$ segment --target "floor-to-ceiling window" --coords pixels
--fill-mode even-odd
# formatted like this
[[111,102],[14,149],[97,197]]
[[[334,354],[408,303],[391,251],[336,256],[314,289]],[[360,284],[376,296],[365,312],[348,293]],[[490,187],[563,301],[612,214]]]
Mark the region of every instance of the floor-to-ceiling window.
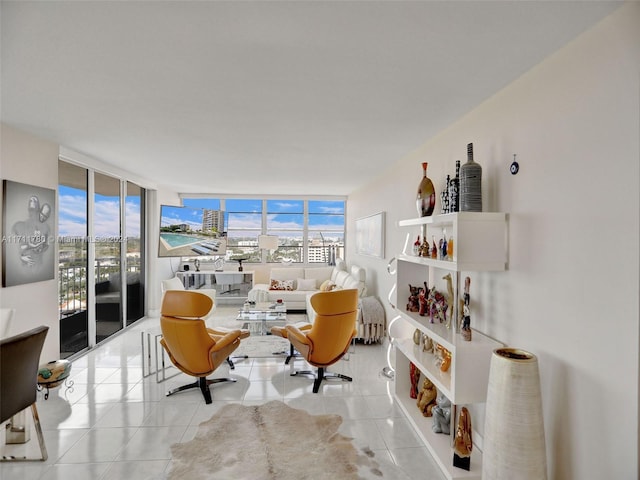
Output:
[[121,183],[119,179],[97,172],[94,175],[94,193],[93,224],[95,255],[94,267],[95,271],[95,299],[96,341],[100,342],[123,328],[122,298],[123,282],[121,252],[122,245],[121,226]]
[[59,165],[59,236],[60,350],[64,359],[102,341],[144,316],[145,228],[145,189],[133,183],[60,160]]
[[60,345],[61,357],[66,358],[84,349],[89,346],[88,325],[88,284],[87,280],[88,254],[88,222],[87,218],[88,200],[88,170],[83,168],[61,161],[59,162],[58,211],[59,295]]
[[145,190],[132,182],[126,182],[125,211],[126,251],[125,260],[127,275],[126,302],[127,306],[126,324],[130,325],[144,316],[144,280],[145,265],[144,234]]

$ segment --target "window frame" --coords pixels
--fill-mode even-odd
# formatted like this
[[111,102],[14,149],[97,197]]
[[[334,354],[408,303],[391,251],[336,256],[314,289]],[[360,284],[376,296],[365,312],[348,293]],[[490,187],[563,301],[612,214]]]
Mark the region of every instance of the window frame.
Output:
[[[326,254],[320,255],[310,255],[310,243],[315,232],[321,231],[324,233],[329,231],[338,233],[338,238],[342,237],[342,242],[335,245],[333,250],[334,256],[344,257],[345,248],[347,240],[346,224],[347,214],[347,196],[304,196],[282,195],[264,195],[260,196],[219,194],[179,194],[182,205],[191,205],[190,201],[196,204],[208,199],[219,202],[220,209],[224,211],[225,221],[225,232],[228,236],[230,231],[256,231],[255,246],[255,254],[250,255],[249,259],[242,261],[251,264],[271,264],[280,262],[281,257],[277,255],[278,251],[272,253],[258,251],[257,240],[258,235],[278,234],[278,228],[269,228],[268,216],[275,213],[267,211],[269,202],[278,201],[291,201],[302,202],[302,217],[303,223],[301,231],[302,239],[302,252],[300,261],[293,261],[299,265],[316,265],[330,262],[331,256]],[[254,227],[250,229],[245,228],[241,229],[235,228],[229,229],[229,213],[240,213],[235,210],[231,212],[227,207],[227,202],[236,200],[261,201],[262,206],[261,217],[261,231]],[[326,213],[309,213],[309,202],[337,202],[342,204],[342,213],[329,214],[343,218],[341,231],[339,228],[321,230],[310,227],[310,216],[319,215],[330,215]],[[293,232],[298,230],[296,229],[284,229],[279,231]],[[299,215],[294,212],[281,212],[285,214]],[[231,259],[228,252],[226,262]],[[311,261],[318,258],[321,260]],[[279,237],[279,248],[281,242]]]

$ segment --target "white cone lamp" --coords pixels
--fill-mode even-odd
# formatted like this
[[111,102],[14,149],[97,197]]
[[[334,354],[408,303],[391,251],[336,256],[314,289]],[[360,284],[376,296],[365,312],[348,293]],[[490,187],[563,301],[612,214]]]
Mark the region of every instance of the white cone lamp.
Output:
[[278,237],[274,235],[258,235],[258,245],[260,249],[267,250],[272,252],[278,249]]
[[482,478],[494,480],[547,480],[546,454],[540,382],[537,357],[527,351],[511,348],[499,348],[494,351],[491,360],[486,406]]

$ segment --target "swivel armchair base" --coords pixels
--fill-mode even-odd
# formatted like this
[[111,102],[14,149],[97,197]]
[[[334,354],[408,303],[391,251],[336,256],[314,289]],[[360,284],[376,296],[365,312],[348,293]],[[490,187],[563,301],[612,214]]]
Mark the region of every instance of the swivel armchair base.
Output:
[[206,405],[212,403],[211,391],[210,393],[209,385],[226,382],[235,382],[238,380],[231,378],[226,378],[208,379],[205,377],[200,377],[198,380],[190,384],[184,385],[171,390],[166,393],[166,397],[189,389],[196,388],[200,388],[205,400]]
[[295,371],[290,374],[290,376],[305,375],[310,375],[315,377],[313,388],[313,393],[318,393],[321,382],[325,380],[337,379],[351,382],[353,380],[352,377],[337,373],[330,373],[325,371],[324,367],[318,367],[317,373],[310,370],[299,371]]

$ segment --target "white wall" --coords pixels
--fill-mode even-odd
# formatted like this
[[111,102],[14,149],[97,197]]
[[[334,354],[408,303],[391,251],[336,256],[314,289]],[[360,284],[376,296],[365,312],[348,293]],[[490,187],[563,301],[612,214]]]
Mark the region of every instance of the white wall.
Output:
[[[509,269],[501,274],[472,274],[472,326],[509,345],[529,350],[539,357],[543,395],[549,479],[638,479],[639,276],[640,132],[640,2],[629,3],[566,46],[383,173],[377,181],[350,196],[348,233],[352,239],[354,219],[382,210],[387,211],[387,260],[355,256],[351,242],[348,246],[348,258],[367,267],[369,277],[375,277],[375,295],[385,299],[394,279],[386,273],[386,261],[401,251],[407,232],[415,239],[419,229],[397,228],[397,220],[415,217],[415,194],[421,175],[420,161],[429,161],[428,175],[441,191],[446,174],[454,174],[455,159],[466,161],[466,143],[474,142],[475,159],[483,166],[483,198],[486,211],[509,212]],[[518,154],[520,173],[512,177],[508,169],[514,153]],[[397,300],[403,307],[407,296],[403,290]],[[475,419],[482,423],[482,410]]]
[[[50,327],[46,338],[41,357],[42,363],[59,358],[59,323],[57,288],[58,272],[55,268],[55,279],[4,288],[0,288],[0,307],[16,309],[6,335],[13,335],[44,324]],[[58,166],[58,145],[32,136],[0,123],[0,178],[32,185],[57,190]],[[0,198],[0,211],[2,211],[2,202]]]

